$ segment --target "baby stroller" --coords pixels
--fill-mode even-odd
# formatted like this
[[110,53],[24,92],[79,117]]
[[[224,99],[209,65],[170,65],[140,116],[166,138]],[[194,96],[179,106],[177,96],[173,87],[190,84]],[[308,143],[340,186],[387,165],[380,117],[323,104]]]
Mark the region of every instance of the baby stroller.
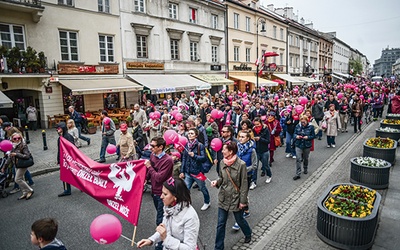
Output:
[[[7,198],[8,194],[6,190],[8,180],[7,177],[7,169],[5,173],[0,172],[0,189],[1,197],[5,198],[6,196]],[[0,159],[0,169],[3,168],[3,167],[6,162],[7,158],[5,157],[4,157]]]

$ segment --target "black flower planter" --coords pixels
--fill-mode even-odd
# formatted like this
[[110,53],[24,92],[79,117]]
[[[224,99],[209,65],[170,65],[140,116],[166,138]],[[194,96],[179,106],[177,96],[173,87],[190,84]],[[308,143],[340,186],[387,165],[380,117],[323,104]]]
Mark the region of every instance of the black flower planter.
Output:
[[356,184],[360,184],[368,187],[374,189],[384,189],[388,188],[391,163],[390,165],[389,161],[387,167],[372,167],[364,166],[359,164],[355,162],[355,158],[350,159],[351,165],[350,182]]
[[383,123],[381,120],[380,125],[380,127],[384,128],[387,127],[396,129],[400,129],[400,124],[391,124]]
[[394,116],[390,114],[387,114],[386,117],[386,119],[400,120],[400,116]]
[[389,132],[381,131],[377,129],[376,132],[376,137],[387,138],[394,139],[392,140],[399,141],[400,139],[400,132]]
[[[355,218],[337,215],[337,214],[328,210],[324,205],[325,202],[329,196],[330,191],[341,185],[353,185],[351,184],[336,184],[327,188],[318,200],[317,207],[318,205],[317,226],[317,234],[320,239],[326,243],[340,249],[358,250],[370,248],[373,244],[377,228],[379,207],[381,198],[380,194],[376,192],[376,197],[371,214],[363,218]],[[366,188],[366,187],[360,186]]]
[[394,141],[394,147],[388,149],[371,147],[367,145],[366,146],[367,139],[363,144],[363,156],[366,157],[371,157],[379,159],[382,159],[387,161],[393,165],[394,165],[396,156],[397,141]]

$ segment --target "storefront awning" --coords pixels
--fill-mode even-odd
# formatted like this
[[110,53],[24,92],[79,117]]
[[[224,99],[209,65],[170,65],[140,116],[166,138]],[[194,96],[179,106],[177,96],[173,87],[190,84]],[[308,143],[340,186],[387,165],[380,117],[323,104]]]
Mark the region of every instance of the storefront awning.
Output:
[[12,108],[13,106],[13,101],[9,98],[1,91],[0,92],[0,108]]
[[309,83],[318,83],[322,81],[320,80],[312,78],[304,77],[303,77],[297,76],[299,77],[294,77],[297,79],[301,81],[303,81]]
[[137,91],[142,90],[142,86],[135,83],[126,79],[120,78],[114,79],[83,79],[77,80],[79,79],[69,80],[71,79],[66,80],[60,79],[60,83],[71,90],[73,95],[93,94],[114,92]]
[[[258,83],[257,82],[257,77],[255,76],[248,76],[234,75],[230,75],[231,78],[233,78],[244,81],[250,82],[254,84]],[[278,83],[262,78],[258,77],[259,86],[278,86]]]
[[272,74],[275,76],[283,80],[294,83],[303,83],[303,81],[297,79],[287,74]]
[[140,75],[140,74],[135,75],[131,74],[133,75],[128,75],[129,77],[138,83],[150,89],[153,94],[171,93],[183,91],[198,90],[203,90],[212,88],[210,84],[192,77],[189,75],[152,75],[144,74]]
[[342,78],[336,75],[332,74],[332,77],[344,82],[345,80]]
[[335,74],[340,77],[345,78],[351,78],[352,76],[348,74],[337,72],[333,72],[333,74]]
[[222,75],[214,74],[194,74],[190,76],[192,76],[198,79],[208,83],[212,85],[213,86],[230,85],[234,84],[234,81],[227,79]]

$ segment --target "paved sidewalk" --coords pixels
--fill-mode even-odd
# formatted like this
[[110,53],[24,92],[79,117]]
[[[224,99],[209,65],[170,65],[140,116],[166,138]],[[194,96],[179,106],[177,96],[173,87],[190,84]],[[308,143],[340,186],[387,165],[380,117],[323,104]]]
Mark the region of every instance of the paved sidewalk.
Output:
[[[249,244],[243,244],[243,240],[239,241],[232,249],[310,249],[337,249],[328,245],[318,238],[316,234],[317,200],[320,196],[321,192],[331,185],[339,182],[350,183],[350,159],[354,157],[361,156],[363,149],[362,145],[365,139],[371,137],[375,137],[375,129],[379,127],[379,121],[368,125],[361,134],[355,134],[320,167],[308,177],[308,179],[301,185],[266,217],[253,228],[253,241]],[[391,171],[389,190],[377,190],[383,197],[381,204],[379,225],[373,248],[371,249],[400,249],[400,238],[397,233],[400,231],[400,225],[399,221],[400,215],[398,208],[400,205],[400,182],[399,184],[400,170],[396,165]],[[312,153],[310,159],[312,162]]]

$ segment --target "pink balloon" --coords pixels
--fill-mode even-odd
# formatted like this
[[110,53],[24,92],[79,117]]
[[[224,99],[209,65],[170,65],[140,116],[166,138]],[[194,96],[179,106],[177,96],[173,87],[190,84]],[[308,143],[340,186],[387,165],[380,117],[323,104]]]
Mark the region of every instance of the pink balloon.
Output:
[[149,118],[152,119],[154,119],[154,112],[150,112],[149,114]]
[[177,114],[176,112],[175,119],[178,121],[182,121],[183,119],[183,115],[182,114],[178,112]]
[[298,89],[296,88],[292,90],[294,91],[293,92],[297,94],[298,93]]
[[364,95],[360,95],[360,99],[364,100],[365,99]]
[[260,89],[261,91],[265,91],[265,87],[261,87]]
[[168,130],[164,133],[163,137],[166,142],[167,145],[173,144],[178,142],[179,140],[179,136],[176,131],[172,130]]
[[0,142],[0,150],[4,152],[7,152],[12,150],[13,148],[12,142],[8,140],[4,140]]
[[343,97],[343,93],[338,93],[337,95],[338,99],[342,99]]
[[159,111],[155,111],[153,114],[153,118],[155,119],[159,119],[161,117],[161,113]]
[[163,103],[165,105],[169,104],[168,103],[167,100],[164,100]]
[[278,94],[277,96],[276,94],[274,97],[274,100],[278,100],[279,98]]
[[188,139],[187,138],[183,136],[179,136],[179,139],[177,144],[181,145],[181,146],[185,147],[188,142]]
[[102,214],[94,219],[91,224],[90,227],[90,233],[92,237],[97,243],[102,244],[110,244],[118,240],[122,233],[122,226],[120,221],[114,215],[108,214]]
[[224,116],[224,112],[222,111],[218,111],[218,117],[216,118],[220,119]]
[[184,147],[178,143],[175,143],[174,146],[174,148],[180,152],[180,153],[184,151]]
[[299,103],[302,105],[306,105],[308,103],[308,99],[305,97],[303,96],[299,98]]
[[211,142],[210,144],[211,148],[215,151],[217,151],[221,150],[222,146],[222,142],[221,139],[218,138],[214,138]]
[[247,92],[244,92],[243,95],[243,97],[247,97],[248,93],[247,95]]
[[242,104],[245,105],[249,104],[250,101],[246,99],[242,101]]
[[110,154],[115,154],[117,149],[117,147],[115,145],[111,144],[109,144],[106,148],[107,153]]
[[218,110],[217,109],[213,109],[211,112],[211,117],[214,119],[218,119]]
[[175,118],[176,114],[180,113],[179,112],[178,110],[172,110],[174,111],[170,112],[171,116]]
[[303,112],[304,108],[304,107],[300,105],[296,105],[298,106],[295,106],[295,111],[296,109],[297,114],[301,114]]
[[192,90],[190,93],[191,96],[194,96],[195,94],[194,90],[193,92]]
[[177,106],[173,106],[172,108],[173,110],[177,110],[179,108]]
[[230,95],[229,97],[228,95],[228,99],[231,100],[234,98]]

